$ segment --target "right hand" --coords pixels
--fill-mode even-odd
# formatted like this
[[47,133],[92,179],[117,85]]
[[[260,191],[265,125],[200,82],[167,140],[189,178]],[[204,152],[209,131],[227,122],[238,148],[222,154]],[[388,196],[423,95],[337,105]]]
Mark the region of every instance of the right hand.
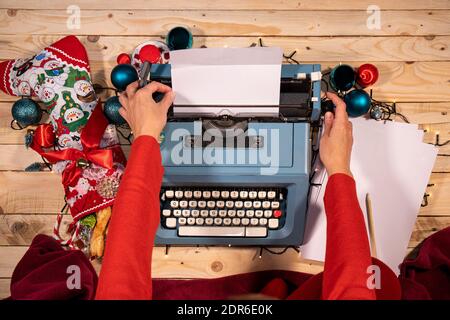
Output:
[[[122,106],[119,110],[120,115],[127,121],[132,131],[135,139],[136,138],[143,135],[153,136],[157,141],[167,121],[167,112],[172,103],[174,98],[174,94],[171,88],[158,82],[152,82],[139,90],[138,85],[138,81],[136,81],[127,86],[126,91],[120,94],[119,99]],[[156,92],[164,93],[164,98],[158,103],[152,98],[152,94]]]
[[329,177],[330,176],[336,173],[343,173],[352,176],[350,169],[350,160],[353,141],[352,128],[352,124],[349,120],[347,115],[345,102],[333,93],[327,92],[326,95],[335,105],[335,115],[331,112],[326,112],[324,123],[324,132],[320,142],[320,149],[319,147],[320,158],[326,169]]

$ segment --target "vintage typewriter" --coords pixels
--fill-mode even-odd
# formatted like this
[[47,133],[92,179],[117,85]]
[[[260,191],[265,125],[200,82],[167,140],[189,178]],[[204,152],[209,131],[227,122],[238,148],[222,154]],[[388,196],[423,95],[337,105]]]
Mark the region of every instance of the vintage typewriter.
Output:
[[[251,106],[253,112],[248,112],[249,105],[241,109],[233,107],[240,112],[226,113],[197,114],[192,105],[181,112],[174,112],[183,106],[171,107],[161,143],[162,160],[165,170],[161,192],[161,223],[154,243],[161,245],[258,245],[285,246],[302,244],[306,220],[312,150],[311,146],[312,134],[311,125],[320,119],[320,65],[316,64],[282,65],[279,105],[257,112],[259,106]],[[170,65],[152,65],[151,79],[171,85]],[[222,163],[208,162],[204,155],[211,143],[221,146],[215,152],[222,152]],[[270,154],[270,150],[279,155],[276,169],[265,159],[254,154]],[[187,161],[180,161],[178,156],[183,151]],[[236,161],[240,156],[253,161]],[[224,141],[225,132],[229,133]],[[263,111],[271,109],[269,113]]]

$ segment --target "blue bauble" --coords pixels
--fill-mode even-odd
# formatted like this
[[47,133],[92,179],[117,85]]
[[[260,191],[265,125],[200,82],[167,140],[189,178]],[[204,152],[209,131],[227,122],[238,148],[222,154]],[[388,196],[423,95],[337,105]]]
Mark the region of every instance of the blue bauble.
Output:
[[109,122],[110,123],[117,125],[121,125],[125,123],[126,122],[124,118],[119,114],[119,109],[122,107],[117,96],[113,96],[113,97],[108,98],[104,105],[103,111],[105,115]]
[[193,38],[192,34],[187,28],[181,27],[176,27],[172,29],[171,29],[167,35],[166,40],[166,42],[170,50],[175,50],[188,49],[192,47],[193,43]]
[[332,88],[336,91],[347,91],[351,89],[355,84],[356,78],[356,74],[353,68],[348,65],[343,64],[337,66],[333,68],[330,74],[330,84]]
[[23,127],[29,126],[30,125],[39,123],[42,117],[42,111],[36,102],[28,98],[24,98],[17,101],[13,104],[11,112],[13,119]]
[[353,117],[357,117],[367,113],[370,108],[371,104],[371,99],[368,93],[360,89],[356,89],[351,91],[346,94],[344,100],[346,104],[346,109],[349,116]]
[[111,73],[111,81],[115,88],[119,90],[120,91],[124,91],[129,84],[133,82],[138,80],[138,74],[136,70],[132,65],[128,64],[120,64],[113,68],[113,69]]

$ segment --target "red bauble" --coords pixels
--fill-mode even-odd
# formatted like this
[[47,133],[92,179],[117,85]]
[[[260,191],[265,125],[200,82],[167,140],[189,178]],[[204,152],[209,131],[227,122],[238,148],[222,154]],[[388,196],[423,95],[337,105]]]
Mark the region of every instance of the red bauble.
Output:
[[372,85],[378,80],[379,74],[378,69],[372,64],[363,64],[358,68],[357,73],[357,80],[356,80],[359,85],[364,88],[368,86]]
[[158,63],[159,63],[161,59],[161,52],[159,48],[153,45],[144,45],[146,46],[142,47],[139,53],[139,59],[143,62],[148,62],[153,64]]
[[117,63],[120,64],[130,64],[131,60],[130,56],[128,55],[130,54],[122,53],[117,56]]

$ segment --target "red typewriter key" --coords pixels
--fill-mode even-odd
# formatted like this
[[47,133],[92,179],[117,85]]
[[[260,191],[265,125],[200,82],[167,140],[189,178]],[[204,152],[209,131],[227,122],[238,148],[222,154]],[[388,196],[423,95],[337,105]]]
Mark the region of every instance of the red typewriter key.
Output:
[[274,210],[273,216],[276,218],[278,218],[282,216],[282,211],[280,210]]

